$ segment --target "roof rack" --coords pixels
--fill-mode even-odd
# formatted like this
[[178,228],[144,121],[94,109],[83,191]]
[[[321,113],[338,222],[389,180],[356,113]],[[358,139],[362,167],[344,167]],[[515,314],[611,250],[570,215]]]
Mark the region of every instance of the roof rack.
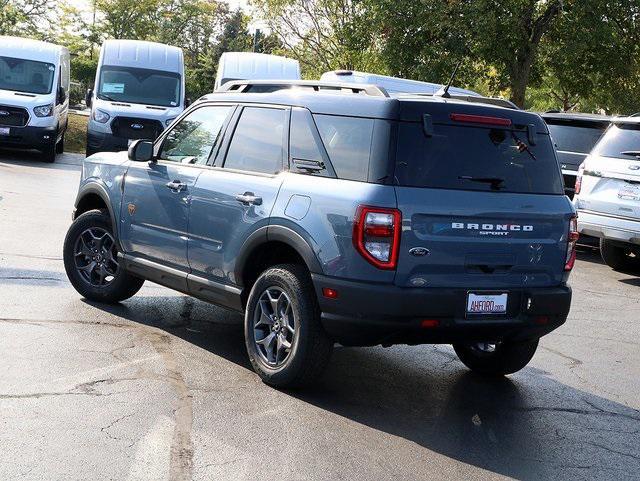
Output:
[[223,84],[217,92],[261,93],[267,93],[290,88],[298,87],[315,91],[340,91],[377,97],[390,97],[385,89],[378,86],[367,84],[340,83],[334,82],[325,82],[306,80],[235,80]]

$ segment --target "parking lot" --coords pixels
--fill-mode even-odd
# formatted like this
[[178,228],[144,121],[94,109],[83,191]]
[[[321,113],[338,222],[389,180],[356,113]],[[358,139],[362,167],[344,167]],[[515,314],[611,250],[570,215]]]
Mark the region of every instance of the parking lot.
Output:
[[595,252],[581,251],[571,282],[575,294],[568,323],[545,338],[532,362],[523,371],[502,380],[486,381],[466,371],[449,346],[336,348],[323,384],[308,392],[280,392],[261,383],[248,364],[239,316],[148,282],[136,297],[113,307],[83,301],[67,281],[62,261],[62,246],[80,176],[80,156],[65,155],[52,165],[40,163],[36,155],[1,152],[0,157],[0,449],[0,479],[64,480],[355,479],[640,479],[640,273],[618,273],[603,265]]

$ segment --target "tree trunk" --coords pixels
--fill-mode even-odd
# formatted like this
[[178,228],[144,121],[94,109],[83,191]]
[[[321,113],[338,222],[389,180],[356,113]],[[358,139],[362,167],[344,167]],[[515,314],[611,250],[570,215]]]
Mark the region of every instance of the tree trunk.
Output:
[[515,60],[511,74],[510,88],[511,92],[510,100],[520,108],[524,108],[526,89],[529,82],[531,67],[535,54],[532,49],[527,48],[524,56]]

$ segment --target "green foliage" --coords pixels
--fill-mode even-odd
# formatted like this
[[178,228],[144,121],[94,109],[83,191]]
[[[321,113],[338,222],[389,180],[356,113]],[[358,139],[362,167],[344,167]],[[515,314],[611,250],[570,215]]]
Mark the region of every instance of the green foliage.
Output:
[[53,2],[49,0],[0,0],[0,35],[6,35],[27,36],[37,38],[43,38],[45,29],[48,26],[49,16]]

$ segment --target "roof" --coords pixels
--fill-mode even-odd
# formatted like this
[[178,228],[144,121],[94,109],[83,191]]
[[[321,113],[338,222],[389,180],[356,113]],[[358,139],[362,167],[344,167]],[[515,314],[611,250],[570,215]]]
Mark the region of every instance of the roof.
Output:
[[223,84],[227,81],[241,79],[300,79],[300,66],[297,60],[281,56],[260,53],[248,52],[225,52],[222,55],[218,64],[216,79],[216,86]]
[[60,54],[68,52],[67,48],[59,45],[27,38],[7,36],[0,36],[0,55],[31,60],[41,61],[53,63],[57,62]]
[[540,113],[543,119],[548,120],[569,121],[574,120],[587,122],[591,121],[596,122],[610,122],[612,119],[612,117],[604,115],[587,113],[575,112],[546,112],[544,113]]
[[134,67],[165,71],[179,73],[183,73],[184,69],[183,54],[182,49],[177,47],[153,42],[133,40],[106,40],[103,44],[101,52],[101,64],[106,65]]
[[[434,121],[448,116],[454,106],[459,106],[461,112],[479,115],[507,116],[516,125],[536,125],[538,131],[547,132],[546,126],[540,117],[535,113],[494,105],[466,101],[462,99],[433,96],[410,96],[394,97],[388,96],[384,90],[374,85],[329,83],[316,81],[306,82],[277,81],[270,84],[276,87],[286,86],[276,91],[256,93],[249,91],[231,90],[214,92],[203,97],[198,101],[225,101],[243,103],[276,104],[303,107],[316,114],[340,115],[394,120],[421,121],[426,110],[434,115]],[[232,82],[224,86],[229,89],[236,85],[254,85],[258,87],[269,86],[270,82],[260,81]]]

